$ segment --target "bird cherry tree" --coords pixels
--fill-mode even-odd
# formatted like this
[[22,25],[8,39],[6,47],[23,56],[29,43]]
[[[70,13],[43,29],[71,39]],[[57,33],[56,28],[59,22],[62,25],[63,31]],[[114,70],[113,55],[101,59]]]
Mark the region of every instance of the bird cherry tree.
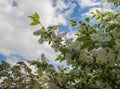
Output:
[[[75,27],[79,27],[78,31],[77,31],[75,40],[71,39],[72,38],[64,39],[67,33],[68,32],[62,32],[56,33],[56,30],[60,30],[59,29],[61,25],[55,25],[47,27],[44,27],[40,21],[40,17],[39,14],[35,13],[32,15],[28,17],[32,19],[32,21],[31,25],[40,25],[40,29],[34,32],[33,34],[40,37],[38,41],[41,45],[44,42],[48,42],[55,51],[60,53],[56,58],[55,60],[60,62],[65,61],[66,61],[68,67],[66,67],[58,66],[58,69],[54,69],[53,65],[48,63],[43,53],[41,56],[41,62],[35,61],[30,62],[35,65],[38,69],[38,74],[36,79],[39,81],[43,88],[44,89],[119,89],[120,85],[120,5],[120,0],[104,0],[104,2],[107,2],[111,7],[113,11],[105,11],[104,8],[100,10],[96,10],[96,12],[91,12],[92,16],[91,18],[85,18],[85,22],[81,21],[78,22],[74,20],[71,20],[71,26]],[[90,21],[94,21],[93,25]]]

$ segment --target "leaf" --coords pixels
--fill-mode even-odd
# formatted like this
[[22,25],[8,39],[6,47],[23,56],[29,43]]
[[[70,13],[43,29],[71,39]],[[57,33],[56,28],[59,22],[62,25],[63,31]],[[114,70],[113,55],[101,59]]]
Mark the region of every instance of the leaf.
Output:
[[40,23],[36,21],[33,22],[29,25],[34,25],[32,26],[37,25]]
[[79,38],[76,40],[81,41],[90,40],[90,36],[84,36]]
[[20,61],[18,62],[17,63],[17,64],[24,65],[26,65],[24,62]]
[[45,30],[45,27],[43,25],[40,30]]
[[39,20],[40,17],[38,13],[34,12],[36,13],[34,15],[37,20]]
[[60,51],[61,52],[64,54],[69,51],[68,50],[67,48],[61,48]]
[[90,46],[89,48],[88,46],[88,51],[90,51],[94,49],[94,46]]
[[119,26],[115,24],[114,24],[110,25],[110,26],[106,28],[106,32],[111,32],[109,31],[115,30],[116,26],[117,27]]
[[100,18],[100,16],[96,16],[96,20],[99,20]]
[[81,49],[84,49],[88,47],[89,45],[90,47],[90,42],[87,42],[81,46]]
[[83,29],[81,28],[77,31],[82,32],[83,32]]
[[77,22],[74,20],[70,20],[71,24],[71,26],[77,26]]
[[55,60],[56,61],[60,61],[61,63],[64,59],[65,58],[61,55],[59,55]]
[[90,51],[94,49],[98,49],[99,47],[99,45],[94,45],[96,46],[90,46],[88,47],[88,51]]
[[112,46],[116,44],[115,41],[115,39],[110,39],[112,40],[108,41],[109,46]]
[[29,18],[34,19],[34,16],[28,16]]
[[96,11],[99,15],[100,11],[97,9],[96,10]]
[[90,14],[94,14],[94,12],[90,12]]
[[31,16],[27,16],[33,20],[33,22],[29,25],[34,25],[32,26],[40,24],[39,18],[40,18],[39,14],[37,14],[36,12]]
[[85,18],[86,22],[90,22],[90,18]]

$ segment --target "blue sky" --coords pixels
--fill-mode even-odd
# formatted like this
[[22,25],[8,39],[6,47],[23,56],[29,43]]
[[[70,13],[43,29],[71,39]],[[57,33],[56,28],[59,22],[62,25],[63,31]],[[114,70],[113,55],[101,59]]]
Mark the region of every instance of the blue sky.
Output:
[[74,34],[76,31],[71,29],[70,25],[69,20],[73,19],[78,20],[76,21],[82,20],[86,17],[90,16],[89,12],[94,11],[96,10],[94,9],[100,9],[100,0],[30,0],[0,0],[0,61],[3,60],[5,60],[10,63],[13,64],[20,60],[37,60],[39,57],[41,53],[45,53],[46,57],[52,62],[54,63],[55,56],[59,53],[55,53],[53,49],[46,43],[39,45],[37,41],[40,38],[33,36],[33,32],[38,29],[40,28],[38,27],[32,27],[29,25],[31,21],[27,16],[28,16],[34,13],[35,11],[39,13],[41,17],[41,21],[46,27],[50,25],[57,24],[63,24],[63,27],[60,29],[63,31],[68,31],[69,35],[68,33],[67,37],[75,37]]

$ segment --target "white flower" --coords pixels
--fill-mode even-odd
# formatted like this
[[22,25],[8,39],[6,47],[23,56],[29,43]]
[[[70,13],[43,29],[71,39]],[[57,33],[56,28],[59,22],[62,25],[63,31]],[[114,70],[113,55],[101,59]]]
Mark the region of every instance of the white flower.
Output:
[[100,50],[97,55],[96,62],[98,62],[99,64],[99,62],[103,63],[107,63],[107,58],[106,57],[107,53],[105,49],[101,50]]
[[118,30],[116,28],[112,33],[112,34],[115,39],[120,37],[120,31],[116,31]]
[[91,39],[93,40],[97,40],[98,36],[98,34],[90,34]]

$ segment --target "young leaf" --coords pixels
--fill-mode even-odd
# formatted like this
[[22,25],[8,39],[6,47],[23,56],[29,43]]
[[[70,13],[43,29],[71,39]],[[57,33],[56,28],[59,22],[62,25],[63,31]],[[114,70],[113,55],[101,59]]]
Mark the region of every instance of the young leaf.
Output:
[[34,15],[37,20],[41,19],[40,18],[39,14],[35,12],[35,14]]
[[32,26],[37,25],[40,23],[36,21],[33,22],[29,25],[34,25]]
[[27,16],[33,20],[34,18],[34,16]]
[[77,26],[77,22],[74,20],[70,20],[71,24],[71,26]]
[[99,14],[100,13],[98,9],[96,9],[96,12]]
[[43,25],[40,30],[45,30],[45,27]]

